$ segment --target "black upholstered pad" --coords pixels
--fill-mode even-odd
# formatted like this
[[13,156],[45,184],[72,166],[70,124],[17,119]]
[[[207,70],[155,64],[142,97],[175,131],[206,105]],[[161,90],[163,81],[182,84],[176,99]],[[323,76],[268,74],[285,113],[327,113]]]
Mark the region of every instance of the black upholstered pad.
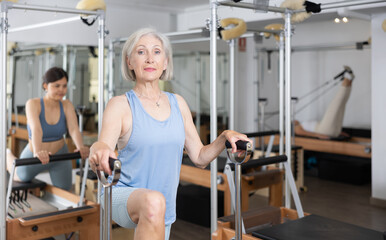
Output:
[[276,225],[269,228],[259,230],[251,233],[256,237],[266,240],[338,240],[342,240],[346,239],[353,240],[383,240],[383,234],[380,232],[331,219],[316,215],[310,215],[300,219],[289,221],[283,224]]

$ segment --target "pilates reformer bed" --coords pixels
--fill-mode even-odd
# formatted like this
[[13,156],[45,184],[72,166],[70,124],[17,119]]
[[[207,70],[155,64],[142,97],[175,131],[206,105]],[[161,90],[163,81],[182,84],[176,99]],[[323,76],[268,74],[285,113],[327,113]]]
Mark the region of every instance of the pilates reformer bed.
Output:
[[[235,215],[222,217],[218,219],[218,230],[212,234],[212,240],[228,240],[233,239],[258,240],[307,240],[311,239],[320,240],[324,239],[335,240],[347,239],[354,240],[377,240],[386,239],[386,232],[380,232],[320,216],[306,213],[300,219],[297,211],[282,207],[281,208],[270,206],[241,213],[240,206],[236,207]],[[241,169],[241,164],[259,166],[288,161],[285,155],[280,156],[258,159],[252,162],[237,160],[234,165]],[[240,177],[235,175],[236,186],[240,186]],[[236,198],[236,204],[240,195],[240,188],[235,195],[231,196]],[[241,225],[243,228],[243,234],[241,234]],[[285,168],[288,168],[288,164],[284,164]]]
[[[301,136],[295,136],[295,145],[301,146],[304,150],[329,153],[359,157],[367,158],[371,158],[371,139],[367,138],[357,137],[352,137],[346,140],[325,140],[307,137]],[[274,140],[274,144],[278,144],[278,140]]]
[[[272,206],[281,206],[282,202],[283,194],[282,190],[283,186],[283,178],[284,174],[282,170],[276,169],[270,169],[272,170],[244,173],[242,177],[242,186],[243,192],[242,209],[247,210],[249,206],[248,196],[249,192],[259,189],[269,187],[269,204]],[[210,169],[201,169],[189,164],[190,160],[184,160],[181,167],[180,180],[185,182],[194,184],[205,187],[210,188]],[[228,184],[228,176],[222,172],[218,172],[217,177],[221,179],[217,189],[224,192],[224,215],[231,215],[231,193]],[[218,168],[221,168],[221,162],[224,170],[225,160],[221,161]]]
[[[100,213],[100,205],[84,199],[82,195],[78,196],[66,191],[35,179],[30,182],[14,184],[11,180],[14,175],[15,167],[20,166],[34,164],[40,164],[40,160],[36,158],[30,158],[28,159],[16,159],[11,172],[7,195],[8,202],[7,203],[8,215],[6,221],[7,235],[7,239],[13,240],[22,239],[41,239],[64,234],[69,234],[77,231],[80,239],[99,239]],[[67,153],[69,154],[54,155],[50,156],[50,162],[69,160],[80,158],[80,153]],[[82,192],[84,192],[84,185],[85,181],[83,181]],[[84,168],[88,169],[88,163]]]

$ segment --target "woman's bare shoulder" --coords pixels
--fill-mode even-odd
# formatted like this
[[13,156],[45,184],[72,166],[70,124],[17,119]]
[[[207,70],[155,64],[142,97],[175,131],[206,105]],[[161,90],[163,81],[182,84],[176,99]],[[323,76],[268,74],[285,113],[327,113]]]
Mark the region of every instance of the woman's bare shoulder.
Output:
[[40,98],[33,98],[28,100],[27,100],[26,104],[26,108],[39,108],[40,110]]

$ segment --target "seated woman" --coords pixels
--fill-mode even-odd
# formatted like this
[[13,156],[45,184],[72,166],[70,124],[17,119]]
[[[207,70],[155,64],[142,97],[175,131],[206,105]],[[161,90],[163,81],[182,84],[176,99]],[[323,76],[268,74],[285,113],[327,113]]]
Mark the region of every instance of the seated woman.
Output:
[[[20,166],[16,168],[14,180],[21,181],[31,181],[38,173],[49,170],[51,180],[54,186],[67,190],[71,189],[72,183],[72,165],[70,161],[62,161],[53,163],[49,163],[49,155],[56,154],[63,154],[69,152],[64,139],[64,136],[68,131],[77,149],[75,150],[80,152],[82,159],[86,159],[89,154],[89,148],[83,145],[83,141],[78,126],[75,110],[71,102],[63,99],[67,91],[68,74],[61,68],[53,67],[47,71],[43,77],[43,88],[47,94],[42,98],[36,98],[28,100],[26,104],[26,115],[28,123],[29,142],[21,153],[20,158],[29,158],[36,157],[43,163],[40,165],[34,165]],[[7,169],[10,170],[15,156],[7,149]]]
[[185,149],[191,160],[196,166],[204,168],[223,151],[227,139],[232,145],[233,152],[237,151],[235,142],[239,140],[250,141],[246,135],[229,130],[224,131],[209,145],[203,146],[194,124],[190,109],[182,96],[162,91],[159,86],[159,80],[171,80],[173,68],[172,51],[169,38],[153,29],[146,28],[138,30],[131,35],[123,46],[121,69],[124,78],[135,82],[134,88],[122,95],[116,96],[109,101],[103,115],[102,128],[97,142],[92,145],[91,149],[90,166],[95,170],[102,170],[107,173],[111,172],[108,162],[109,157],[117,158],[114,151],[117,145],[119,152],[118,159],[122,161],[121,176],[117,184],[112,189],[112,217],[115,222],[123,227],[136,229],[134,239],[168,240],[171,226],[176,221],[176,201],[183,151]]
[[323,139],[329,139],[338,137],[342,135],[344,136],[348,136],[346,133],[342,132],[342,127],[345,109],[345,107],[350,95],[352,82],[354,78],[352,70],[350,74],[350,79],[346,77],[342,79],[342,83],[340,88],[326,110],[325,114],[320,122],[316,121],[308,121],[304,122],[294,121],[294,130],[296,135],[298,135]]

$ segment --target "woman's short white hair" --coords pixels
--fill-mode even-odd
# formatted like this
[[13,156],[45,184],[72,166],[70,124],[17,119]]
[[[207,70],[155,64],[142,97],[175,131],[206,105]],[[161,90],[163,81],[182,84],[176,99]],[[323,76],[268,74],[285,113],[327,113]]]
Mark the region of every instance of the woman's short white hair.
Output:
[[172,50],[171,45],[169,40],[166,36],[152,28],[142,28],[133,33],[127,40],[124,45],[122,50],[122,54],[121,71],[124,78],[128,80],[136,81],[136,77],[134,71],[128,68],[126,59],[130,57],[134,49],[140,38],[146,35],[150,35],[155,37],[160,40],[163,46],[165,52],[165,56],[167,60],[167,68],[165,69],[160,77],[161,80],[168,80],[172,79],[173,75],[173,71]]

